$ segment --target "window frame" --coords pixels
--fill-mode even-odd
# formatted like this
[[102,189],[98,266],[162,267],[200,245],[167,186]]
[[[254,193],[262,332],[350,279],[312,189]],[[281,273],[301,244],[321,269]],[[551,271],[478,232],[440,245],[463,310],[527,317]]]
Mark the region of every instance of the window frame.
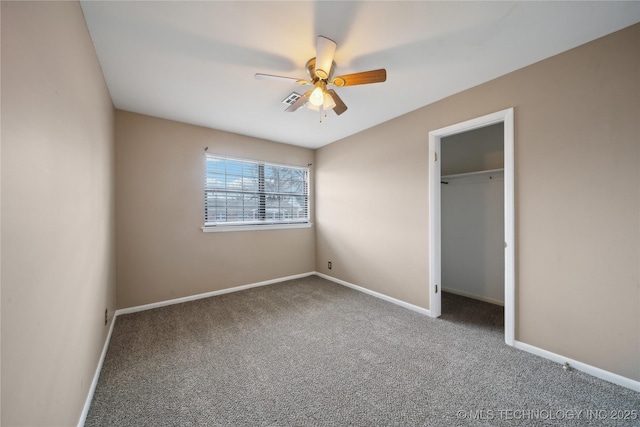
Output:
[[[201,228],[203,232],[218,232],[300,228],[311,228],[310,184],[311,178],[310,165],[304,166],[292,165],[234,157],[213,153],[205,152],[204,167],[205,172],[203,193],[204,199],[204,224]],[[227,221],[227,214],[224,214],[226,220],[218,222],[209,218],[210,212],[209,199],[214,193],[237,196],[243,194],[249,198],[258,199],[257,211],[259,218],[257,219],[234,221]],[[265,172],[270,167],[272,171],[286,169],[303,171],[304,175],[303,182],[304,187],[302,192],[282,191],[267,190]],[[304,198],[306,206],[303,211],[307,217],[297,218],[268,218],[270,208],[267,203],[268,197],[274,197],[280,201],[282,197]],[[214,180],[216,173],[209,170],[209,163],[211,159],[217,159],[226,162],[238,162],[240,167],[243,171],[241,175],[236,175],[242,182],[242,189],[230,187],[228,182],[227,165],[224,166],[224,187],[218,187],[209,184]],[[244,170],[257,166],[258,176],[253,175],[252,179],[257,179],[257,190],[244,189]],[[242,212],[241,216],[246,217],[246,207],[237,208]],[[279,215],[284,215],[287,210],[279,208]],[[253,215],[256,216],[256,208],[253,208]],[[283,183],[279,179],[278,184]],[[228,209],[225,202],[225,210]]]

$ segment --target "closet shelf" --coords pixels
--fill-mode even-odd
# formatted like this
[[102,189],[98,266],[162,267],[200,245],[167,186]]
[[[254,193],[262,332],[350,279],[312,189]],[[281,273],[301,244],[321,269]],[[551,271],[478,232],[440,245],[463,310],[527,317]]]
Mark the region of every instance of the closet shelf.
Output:
[[464,173],[447,175],[443,175],[442,174],[441,179],[451,179],[469,177],[487,175],[495,174],[504,172],[504,168],[499,168],[501,169],[496,169],[479,171]]

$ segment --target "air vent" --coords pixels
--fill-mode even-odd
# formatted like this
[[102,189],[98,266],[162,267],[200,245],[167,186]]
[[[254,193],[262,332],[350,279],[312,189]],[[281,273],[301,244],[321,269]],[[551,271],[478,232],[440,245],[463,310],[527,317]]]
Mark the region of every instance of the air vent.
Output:
[[290,105],[292,104],[300,98],[301,96],[300,94],[293,92],[285,98],[282,102],[285,104]]

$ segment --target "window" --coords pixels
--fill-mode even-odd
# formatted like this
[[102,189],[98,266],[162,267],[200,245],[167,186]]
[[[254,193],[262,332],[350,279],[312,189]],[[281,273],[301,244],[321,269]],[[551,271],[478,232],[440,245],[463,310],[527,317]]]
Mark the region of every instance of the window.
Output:
[[203,230],[213,231],[217,227],[230,227],[309,224],[309,208],[308,185],[309,169],[305,167],[295,167],[229,158],[206,154],[205,203],[205,225]]

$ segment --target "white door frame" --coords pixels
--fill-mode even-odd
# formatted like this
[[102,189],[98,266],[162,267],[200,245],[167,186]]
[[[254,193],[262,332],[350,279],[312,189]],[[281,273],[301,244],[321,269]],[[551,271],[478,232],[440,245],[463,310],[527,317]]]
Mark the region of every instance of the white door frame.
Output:
[[440,159],[441,138],[502,122],[504,123],[504,197],[505,281],[504,287],[505,340],[506,344],[513,346],[515,339],[515,232],[514,209],[515,202],[514,183],[514,108],[504,110],[466,121],[429,132],[429,266],[430,276],[429,280],[430,312],[431,317],[439,317],[441,313],[441,175]]

